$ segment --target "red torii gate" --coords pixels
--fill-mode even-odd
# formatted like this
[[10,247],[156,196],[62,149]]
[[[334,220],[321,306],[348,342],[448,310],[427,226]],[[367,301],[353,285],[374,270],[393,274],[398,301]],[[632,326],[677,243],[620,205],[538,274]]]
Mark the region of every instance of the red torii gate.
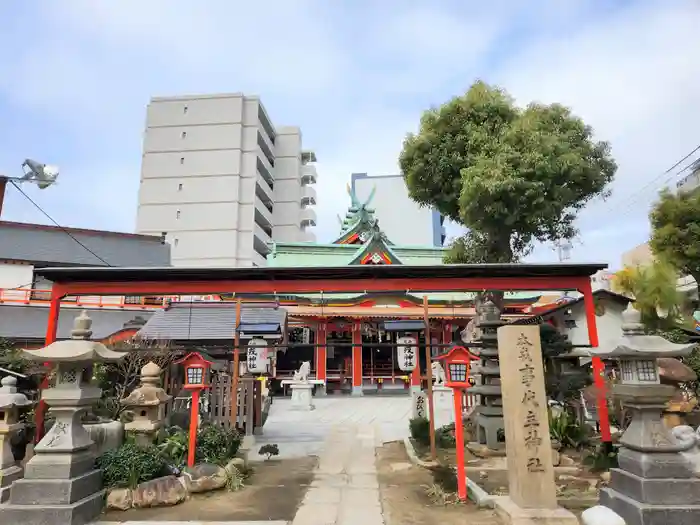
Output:
[[[409,291],[414,292],[456,292],[493,290],[516,291],[577,291],[583,294],[589,340],[591,348],[599,345],[590,276],[600,270],[607,268],[606,264],[472,264],[462,265],[411,266],[403,265],[365,265],[334,267],[300,267],[184,268],[176,267],[152,268],[84,267],[43,268],[34,270],[36,274],[54,283],[52,288],[45,344],[49,345],[56,340],[61,300],[68,296],[94,296],[203,295],[219,293],[264,294],[371,292]],[[594,376],[599,387],[598,407],[603,441],[610,441],[607,406],[602,375],[602,363],[599,358],[594,358]],[[42,436],[45,407],[42,403],[37,410],[37,440]]]

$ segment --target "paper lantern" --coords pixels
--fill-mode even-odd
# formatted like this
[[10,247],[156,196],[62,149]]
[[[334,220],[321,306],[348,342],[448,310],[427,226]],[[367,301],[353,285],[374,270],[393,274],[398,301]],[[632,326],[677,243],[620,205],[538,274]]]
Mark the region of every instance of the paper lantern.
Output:
[[397,355],[399,368],[403,371],[411,371],[415,369],[417,364],[418,354],[417,342],[416,338],[409,336],[397,338]]
[[247,372],[255,374],[259,374],[267,372],[268,368],[267,342],[263,339],[251,339],[248,345],[246,356]]

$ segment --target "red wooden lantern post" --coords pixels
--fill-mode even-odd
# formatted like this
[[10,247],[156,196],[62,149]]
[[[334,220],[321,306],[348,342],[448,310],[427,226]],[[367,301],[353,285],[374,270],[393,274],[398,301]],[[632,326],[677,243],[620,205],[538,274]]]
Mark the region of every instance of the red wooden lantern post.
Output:
[[453,389],[453,395],[455,415],[456,464],[457,470],[458,494],[459,499],[463,501],[467,499],[466,477],[464,453],[464,436],[462,414],[462,399],[465,390],[472,386],[469,381],[470,365],[474,358],[468,350],[461,346],[454,346],[445,356],[441,357],[445,365],[446,386]]
[[207,360],[200,353],[192,352],[182,359],[176,362],[176,364],[183,364],[185,371],[185,381],[184,388],[191,391],[191,409],[189,433],[188,456],[188,467],[193,467],[195,462],[196,442],[199,414],[199,404],[200,392],[204,389],[210,386],[207,381],[208,377],[208,372],[212,362]]

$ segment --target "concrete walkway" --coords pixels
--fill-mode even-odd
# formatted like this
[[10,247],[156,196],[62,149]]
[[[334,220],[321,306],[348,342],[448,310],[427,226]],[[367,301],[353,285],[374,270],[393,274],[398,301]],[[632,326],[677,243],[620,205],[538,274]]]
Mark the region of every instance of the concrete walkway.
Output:
[[325,442],[315,477],[291,525],[384,525],[382,514],[375,459],[375,447],[381,444],[373,425],[364,424],[347,426],[338,425],[333,428]]

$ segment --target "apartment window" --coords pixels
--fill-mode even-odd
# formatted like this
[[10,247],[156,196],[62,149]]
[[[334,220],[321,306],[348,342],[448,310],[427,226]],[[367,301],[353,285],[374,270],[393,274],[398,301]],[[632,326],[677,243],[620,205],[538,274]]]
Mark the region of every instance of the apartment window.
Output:
[[176,212],[176,218],[179,219],[181,214],[181,212],[182,211],[178,210]]
[[178,185],[178,191],[182,191],[183,187],[183,184],[181,183],[179,184]]
[[185,105],[183,108],[183,114],[186,114],[188,111],[188,106]]
[[185,132],[184,130],[181,134],[181,138],[184,139],[186,138],[187,134],[186,130]]
[[180,164],[183,165],[185,160],[184,157],[181,157],[180,160]]

